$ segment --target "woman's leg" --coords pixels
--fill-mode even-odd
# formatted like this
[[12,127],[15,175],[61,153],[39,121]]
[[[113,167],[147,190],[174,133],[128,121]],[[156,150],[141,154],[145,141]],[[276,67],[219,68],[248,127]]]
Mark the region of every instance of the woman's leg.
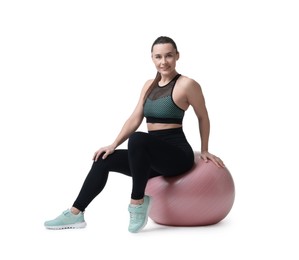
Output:
[[146,185],[149,178],[161,175],[166,176],[173,176],[184,173],[192,167],[194,162],[193,152],[191,146],[187,151],[171,143],[163,140],[147,133],[140,132],[136,132],[129,137],[128,148],[129,164],[131,171],[133,184],[131,197],[133,200],[143,200]]
[[77,197],[73,204],[72,208],[64,211],[63,213],[54,219],[44,222],[45,228],[52,229],[82,228],[83,228],[87,225],[84,219],[84,213],[85,209],[94,198],[102,191],[106,184],[108,177],[109,171],[114,171],[122,173],[130,176],[130,170],[128,160],[128,150],[116,150],[105,159],[99,158],[99,160],[93,163],[90,171],[87,176]]
[[151,198],[144,194],[147,183],[149,178],[160,175],[169,176],[177,175],[183,173],[191,168],[194,163],[194,155],[192,150],[185,138],[182,132],[177,134],[172,134],[169,136],[163,132],[162,136],[155,136],[151,134],[140,132],[136,132],[130,136],[128,144],[129,163],[132,176],[133,184],[131,198],[131,203],[128,208],[130,215],[130,221],[128,230],[133,233],[139,232],[147,224],[148,216],[150,210]]
[[105,159],[99,158],[98,161],[94,162],[88,174],[76,199],[73,204],[73,213],[76,213],[76,209],[83,212],[90,203],[104,188],[106,184],[108,177],[110,171],[118,172],[126,175],[131,177],[129,164],[128,159],[128,150],[117,149]]

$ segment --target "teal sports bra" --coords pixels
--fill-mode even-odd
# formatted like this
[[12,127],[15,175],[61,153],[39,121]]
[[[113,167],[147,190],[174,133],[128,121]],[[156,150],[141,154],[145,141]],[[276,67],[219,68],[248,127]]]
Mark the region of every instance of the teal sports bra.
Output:
[[184,117],[185,111],[176,105],[174,101],[172,96],[174,87],[177,80],[182,74],[178,74],[167,84],[163,86],[156,85],[152,90],[145,101],[143,113],[147,123],[169,123],[182,124],[183,119]]

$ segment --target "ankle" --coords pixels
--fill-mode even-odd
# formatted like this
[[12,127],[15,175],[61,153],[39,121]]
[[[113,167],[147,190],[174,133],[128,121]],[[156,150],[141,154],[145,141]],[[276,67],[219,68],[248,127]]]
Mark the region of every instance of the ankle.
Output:
[[72,214],[77,215],[81,212],[80,210],[74,207],[73,208],[72,206],[70,210]]
[[138,200],[132,199],[131,198],[130,204],[133,205],[139,205],[143,204],[144,200],[143,198]]

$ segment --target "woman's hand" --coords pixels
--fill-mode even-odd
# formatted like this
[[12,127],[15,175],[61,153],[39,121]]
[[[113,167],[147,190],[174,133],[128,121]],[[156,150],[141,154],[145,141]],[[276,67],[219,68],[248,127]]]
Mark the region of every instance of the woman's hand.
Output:
[[208,160],[211,160],[214,164],[215,162],[216,166],[221,167],[225,167],[225,166],[222,160],[218,157],[206,151],[200,153],[200,157],[206,162],[208,162]]
[[93,160],[96,161],[98,160],[101,155],[102,155],[102,159],[106,159],[108,156],[108,155],[112,154],[115,150],[115,146],[111,145],[108,146],[104,147],[103,147],[96,151],[93,157]]

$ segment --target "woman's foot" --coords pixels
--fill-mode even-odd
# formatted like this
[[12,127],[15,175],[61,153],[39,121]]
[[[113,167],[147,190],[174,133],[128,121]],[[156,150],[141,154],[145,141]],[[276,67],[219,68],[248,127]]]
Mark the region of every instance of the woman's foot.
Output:
[[129,229],[128,227],[129,232],[136,233],[142,230],[145,226],[147,224],[148,216],[151,204],[151,198],[145,194],[143,203],[138,205],[132,204],[129,205],[128,210],[130,214],[130,218]]
[[56,218],[45,222],[44,225],[47,229],[52,229],[56,230],[63,229],[81,228],[85,228],[86,227],[86,223],[84,219],[84,213],[79,211],[78,214],[74,214],[70,209],[67,209],[60,215]]

